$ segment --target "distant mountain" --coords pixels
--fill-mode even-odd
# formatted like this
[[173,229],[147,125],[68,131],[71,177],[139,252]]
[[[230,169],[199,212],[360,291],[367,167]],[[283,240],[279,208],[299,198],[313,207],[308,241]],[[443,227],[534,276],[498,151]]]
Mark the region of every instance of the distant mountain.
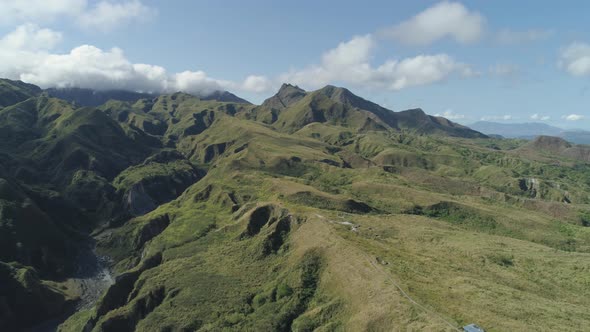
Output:
[[552,136],[564,138],[566,140],[578,144],[590,144],[590,131],[578,130],[568,130],[542,123],[501,123],[484,121],[480,121],[468,126],[471,128],[488,135],[499,135],[508,138],[512,138],[533,139],[538,136]]
[[580,130],[572,130],[570,131],[566,131],[562,132],[560,136],[568,141],[578,144],[590,144],[590,131]]
[[202,100],[213,100],[222,102],[243,103],[247,104],[251,104],[250,102],[231,93],[227,91],[215,91],[215,92],[209,95],[202,97],[199,98]]
[[141,93],[123,90],[109,90],[103,91],[81,88],[50,88],[45,90],[45,91],[50,97],[62,99],[76,104],[82,106],[90,106],[95,107],[103,104],[110,100],[116,100],[132,102],[142,99],[155,97],[155,95],[145,93]]
[[[51,88],[44,90],[50,98],[51,97],[57,98],[76,103],[78,105],[95,107],[104,104],[110,100],[114,100],[130,102],[135,102],[141,99],[152,99],[157,97],[157,94],[144,93],[122,90],[103,90],[105,91],[81,88]],[[224,102],[246,103],[250,104],[249,102],[227,91],[215,91],[215,92],[204,97],[199,98],[203,100],[212,100]]]
[[262,105],[253,109],[251,117],[263,122],[273,125],[279,129],[291,132],[299,130],[311,123],[325,123],[354,128],[360,131],[373,130],[404,129],[423,134],[440,134],[448,136],[465,137],[486,137],[482,133],[452,122],[444,118],[427,115],[420,109],[395,112],[357,96],[347,89],[329,85],[316,91],[307,92],[296,86],[284,84],[280,90],[272,97],[264,101]]
[[468,126],[471,128],[486,134],[494,134],[509,138],[513,138],[532,137],[542,135],[553,136],[557,136],[565,130],[543,123],[502,123],[483,121],[479,121]]
[[[479,139],[483,134],[418,109],[395,112],[364,99],[343,88],[331,86],[308,92],[288,83],[261,105],[246,104],[223,92],[212,97],[236,102],[208,100],[180,92],[136,100],[139,94],[68,92],[83,102],[129,97],[132,101],[110,100],[95,108],[50,97],[39,88],[16,81],[0,80],[0,245],[0,331],[284,331],[445,330],[471,320],[500,331],[577,330],[590,324],[588,271],[582,264],[590,249],[590,146],[575,145],[560,138],[543,136],[529,142]],[[402,296],[390,280],[399,280],[409,296],[450,318],[449,323],[426,311],[417,313],[416,305]],[[535,317],[522,321],[513,317]]]

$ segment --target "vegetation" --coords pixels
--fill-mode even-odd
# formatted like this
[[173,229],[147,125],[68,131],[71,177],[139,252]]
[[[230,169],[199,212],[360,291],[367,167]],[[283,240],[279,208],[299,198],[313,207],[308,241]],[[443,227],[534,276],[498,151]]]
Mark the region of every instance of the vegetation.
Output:
[[[279,93],[258,106],[236,101],[203,100],[183,93],[126,101],[108,101],[97,108],[81,107],[40,94],[15,99],[0,109],[0,132],[7,138],[0,145],[0,330],[19,330],[68,312],[81,294],[73,269],[82,259],[72,254],[95,244],[97,254],[108,257],[114,281],[97,301],[69,316],[59,327],[59,331],[240,331],[445,330],[475,322],[489,331],[524,331],[583,330],[590,321],[590,264],[590,166],[581,147],[546,138],[532,142],[490,138],[441,118],[431,117],[418,110],[394,113],[335,86],[309,92],[285,84]],[[0,91],[20,91],[21,85],[4,80]]]

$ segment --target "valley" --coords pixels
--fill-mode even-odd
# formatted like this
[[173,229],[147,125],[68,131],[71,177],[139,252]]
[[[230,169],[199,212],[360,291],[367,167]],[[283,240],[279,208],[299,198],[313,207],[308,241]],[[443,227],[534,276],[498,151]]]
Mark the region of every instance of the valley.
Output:
[[87,91],[48,91],[17,81],[0,81],[0,330],[25,330],[52,321],[59,331],[308,331],[452,331],[474,322],[490,331],[582,331],[590,321],[590,146],[572,144],[559,137],[541,136],[529,141],[491,137],[441,117],[429,115],[420,109],[395,112],[332,85],[310,92],[288,83],[259,106],[223,91],[205,99],[184,93],[154,95],[97,93],[86,103]]

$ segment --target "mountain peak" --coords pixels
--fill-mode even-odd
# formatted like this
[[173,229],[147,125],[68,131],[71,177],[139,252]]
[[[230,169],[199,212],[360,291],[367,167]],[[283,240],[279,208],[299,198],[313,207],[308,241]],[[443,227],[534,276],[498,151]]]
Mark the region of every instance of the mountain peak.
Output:
[[250,102],[228,91],[218,90],[208,95],[200,97],[200,99],[205,100],[212,100],[224,102],[229,102],[240,103],[251,104]]
[[276,95],[282,97],[287,97],[292,95],[305,94],[306,94],[306,91],[300,88],[296,85],[289,84],[287,83],[283,83],[280,88]]
[[287,83],[283,83],[281,87],[277,93],[272,97],[265,100],[262,105],[273,109],[281,110],[288,107],[293,104],[300,100],[306,96],[307,92],[295,85],[292,85]]

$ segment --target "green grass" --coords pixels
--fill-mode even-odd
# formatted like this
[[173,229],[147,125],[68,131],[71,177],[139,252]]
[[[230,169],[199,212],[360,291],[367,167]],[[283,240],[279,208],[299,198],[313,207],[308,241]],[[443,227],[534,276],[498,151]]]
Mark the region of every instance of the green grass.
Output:
[[[516,140],[451,137],[474,134],[417,110],[397,115],[332,86],[309,94],[283,111],[270,111],[252,105],[206,101],[180,92],[131,103],[111,101],[97,109],[81,108],[44,96],[14,101],[0,110],[1,153],[0,208],[0,243],[3,261],[22,261],[8,264],[10,279],[27,289],[59,289],[65,299],[68,282],[45,272],[74,262],[66,253],[77,251],[59,244],[74,243],[94,229],[98,253],[112,257],[114,273],[121,277],[112,289],[97,308],[76,313],[61,326],[62,331],[80,331],[87,323],[96,331],[123,330],[276,331],[451,330],[442,318],[457,326],[475,322],[489,331],[581,331],[590,321],[588,312],[590,289],[588,258],[590,251],[590,166],[575,155],[552,155]],[[124,196],[133,188],[146,192],[153,200],[165,193],[156,210],[130,219]],[[42,306],[52,302],[44,296],[36,300]],[[405,291],[419,306],[406,298],[397,286]]]

